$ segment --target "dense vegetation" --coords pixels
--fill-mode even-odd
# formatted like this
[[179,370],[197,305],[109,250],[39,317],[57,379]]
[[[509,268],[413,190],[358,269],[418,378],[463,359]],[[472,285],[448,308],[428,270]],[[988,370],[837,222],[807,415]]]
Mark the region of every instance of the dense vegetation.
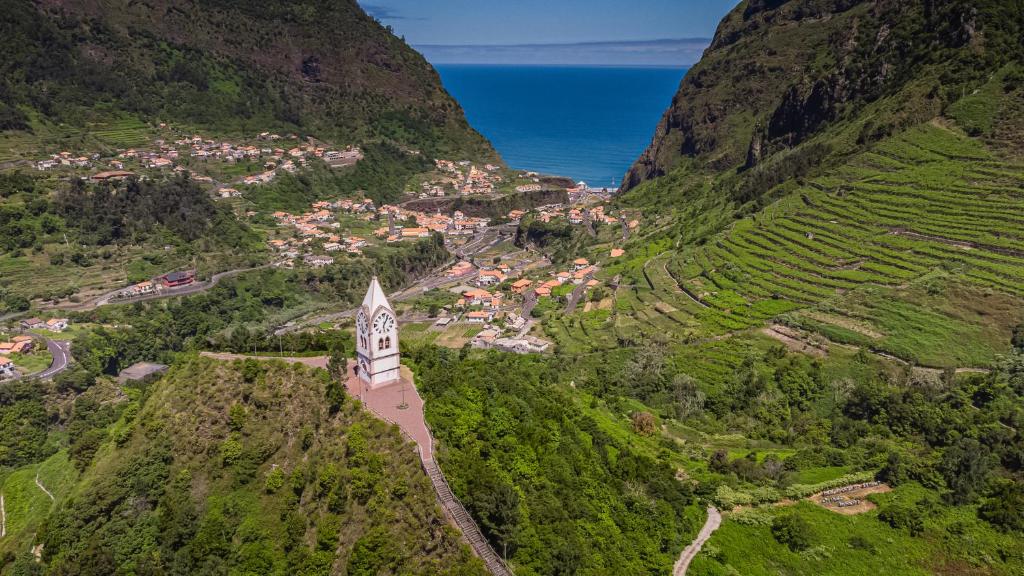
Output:
[[372,199],[378,206],[399,200],[413,176],[431,170],[434,165],[422,155],[408,153],[391,144],[372,144],[364,148],[364,159],[353,168],[333,170],[319,166],[296,174],[282,174],[272,182],[251,188],[246,197],[260,209],[266,211],[282,210],[298,213],[306,210],[312,202],[326,198],[336,198],[340,195],[359,196]]
[[[0,250],[9,251],[40,248],[46,243],[59,239],[64,244],[64,233],[78,245],[91,246],[107,246],[126,243],[141,244],[154,242],[187,243],[203,239],[208,250],[223,246],[234,248],[253,248],[258,239],[225,208],[215,204],[205,190],[185,176],[162,180],[131,180],[122,184],[91,184],[79,179],[59,187],[55,195],[31,176],[18,172],[0,175],[0,195],[5,201],[0,206]],[[71,253],[68,258],[80,258]]]
[[574,408],[571,393],[565,386],[567,374],[549,359],[495,353],[467,356],[456,351],[427,346],[406,353],[416,372],[418,386],[427,398],[427,416],[440,442],[443,464],[453,488],[477,520],[497,551],[511,560],[518,574],[632,573],[663,573],[668,570],[686,538],[695,532],[693,500],[689,487],[676,481],[674,468],[666,461],[639,452],[601,427],[595,419]]

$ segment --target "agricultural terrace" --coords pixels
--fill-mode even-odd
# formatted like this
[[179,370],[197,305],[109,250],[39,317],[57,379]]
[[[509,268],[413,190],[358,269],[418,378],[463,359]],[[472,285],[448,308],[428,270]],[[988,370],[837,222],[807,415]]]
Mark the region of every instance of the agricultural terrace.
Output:
[[977,142],[930,123],[894,137],[828,175],[809,182],[756,217],[743,219],[701,246],[678,249],[670,245],[649,247],[643,265],[628,266],[614,295],[615,305],[610,315],[591,312],[560,318],[551,332],[571,349],[593,338],[596,327],[607,332],[595,345],[605,347],[648,339],[701,340],[759,327],[774,319],[818,334],[834,342],[864,347],[924,365],[941,367],[985,365],[1008,345],[1010,328],[1023,319],[1020,306],[1024,285],[1024,166],[1001,161]]

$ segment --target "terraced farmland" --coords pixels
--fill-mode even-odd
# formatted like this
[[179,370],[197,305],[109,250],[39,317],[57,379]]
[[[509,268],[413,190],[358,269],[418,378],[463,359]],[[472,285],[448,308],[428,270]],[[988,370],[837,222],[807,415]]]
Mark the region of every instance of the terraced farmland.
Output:
[[90,134],[103,142],[119,148],[129,148],[146,144],[151,138],[150,129],[147,125],[136,118],[125,118],[90,127]]
[[[741,220],[702,246],[668,250],[651,259],[616,291],[615,314],[606,324],[614,328],[620,341],[700,339],[758,327],[779,316],[834,340],[884,351],[912,361],[939,366],[982,365],[1007,346],[1011,324],[1024,320],[1017,311],[1024,296],[1024,165],[1003,162],[977,142],[937,124],[927,124],[892,138],[827,176],[809,182],[756,217]],[[993,316],[986,311],[986,300],[1001,311]]]

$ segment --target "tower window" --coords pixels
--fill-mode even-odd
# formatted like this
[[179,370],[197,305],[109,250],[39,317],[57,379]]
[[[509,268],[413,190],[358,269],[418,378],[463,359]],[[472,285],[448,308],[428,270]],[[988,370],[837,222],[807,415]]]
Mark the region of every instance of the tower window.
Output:
[[391,343],[390,336],[387,336],[385,339],[385,348],[389,348],[388,349],[391,347]]
[[378,344],[378,350],[382,350],[385,348],[384,341],[383,339],[379,339]]

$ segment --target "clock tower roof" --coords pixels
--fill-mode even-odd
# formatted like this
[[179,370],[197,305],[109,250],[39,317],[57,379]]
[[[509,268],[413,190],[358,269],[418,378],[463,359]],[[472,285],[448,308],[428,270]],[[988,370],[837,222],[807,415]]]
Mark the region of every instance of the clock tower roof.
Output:
[[378,307],[382,306],[390,310],[391,307],[384,293],[376,276],[374,276],[371,281],[370,285],[362,304],[366,309],[368,314],[372,315]]

